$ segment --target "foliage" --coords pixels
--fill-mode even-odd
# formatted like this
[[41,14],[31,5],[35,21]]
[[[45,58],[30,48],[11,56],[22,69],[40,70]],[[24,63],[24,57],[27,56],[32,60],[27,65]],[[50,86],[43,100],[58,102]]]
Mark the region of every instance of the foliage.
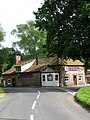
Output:
[[45,0],[45,1],[41,8],[38,8],[38,11],[34,13],[36,17],[36,26],[39,27],[39,30],[47,30],[47,34],[46,47],[48,50],[48,54],[49,56],[53,55],[57,55],[58,57],[65,58],[72,58],[73,60],[78,59],[82,61],[86,64],[88,64],[90,60],[90,22],[90,18],[89,20],[90,14],[90,1],[88,0],[50,0]]
[[[13,49],[15,48],[3,48],[1,49],[0,50],[0,77],[2,74],[2,72],[4,72],[13,66],[13,64],[16,64],[15,57],[15,55],[20,55],[22,60],[26,60],[30,59],[30,56],[26,55],[25,54],[20,52],[21,51],[15,50]],[[1,80],[0,79],[0,81],[1,81]]]
[[1,87],[0,88],[0,94],[3,93],[5,93],[4,89]]
[[3,72],[8,69],[15,63],[15,58],[14,60],[15,56],[15,50],[12,48],[4,48],[0,49],[0,76],[2,73]]
[[77,101],[81,102],[82,104],[82,105],[90,107],[90,86],[85,87],[81,88],[77,91],[76,96]]
[[35,27],[35,22],[33,21],[29,21],[25,24],[21,24],[16,26],[18,27],[11,32],[12,35],[16,35],[19,39],[19,41],[13,43],[14,48],[17,44],[20,48],[21,49],[22,49],[26,55],[28,55],[33,58],[34,57],[36,56],[36,47],[40,48],[38,50],[38,55],[41,56],[45,56],[43,52],[44,51],[46,50],[43,48],[44,43],[45,45],[46,37],[46,32],[44,31],[40,31],[36,28]]
[[5,32],[4,32],[2,27],[1,26],[0,24],[0,42],[4,41]]

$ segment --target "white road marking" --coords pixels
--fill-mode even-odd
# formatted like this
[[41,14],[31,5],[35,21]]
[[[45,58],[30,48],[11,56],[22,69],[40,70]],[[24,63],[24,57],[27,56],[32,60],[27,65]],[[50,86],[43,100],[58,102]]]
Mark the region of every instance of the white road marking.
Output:
[[76,92],[74,92],[74,91],[62,88],[59,88],[65,91],[74,96],[75,96]]
[[72,92],[68,91],[68,93],[69,93],[74,96],[75,96],[76,92]]
[[32,106],[33,111],[37,102],[38,101],[36,101],[35,100]]
[[37,92],[40,94],[40,91]]
[[40,95],[41,94],[38,94],[36,99],[39,99]]
[[30,120],[34,120],[34,116],[32,115],[30,115]]

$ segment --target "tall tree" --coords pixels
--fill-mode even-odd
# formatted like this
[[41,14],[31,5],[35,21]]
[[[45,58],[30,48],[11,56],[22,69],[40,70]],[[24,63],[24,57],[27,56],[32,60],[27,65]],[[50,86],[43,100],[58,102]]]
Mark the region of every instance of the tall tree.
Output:
[[0,42],[4,41],[5,31],[4,33],[2,26],[1,28],[1,23],[0,25]]
[[38,11],[34,13],[36,17],[36,26],[39,27],[40,31],[42,28],[42,30],[46,29],[47,31],[47,35],[46,46],[48,50],[48,54],[51,55],[57,55],[58,57],[65,58],[72,58],[73,60],[78,59],[84,62],[85,62],[89,63],[90,59],[90,1],[88,0],[50,0],[45,0],[45,1],[41,8],[38,8]]
[[4,48],[0,49],[0,76],[1,74],[1,73],[10,68],[11,66],[12,68],[12,66],[15,62],[15,50],[12,48]]
[[16,35],[19,39],[19,41],[13,43],[13,47],[14,46],[18,45],[20,48],[20,49],[24,50],[24,52],[25,54],[30,56],[31,57],[35,57],[36,55],[36,47],[40,48],[38,50],[38,54],[41,58],[41,56],[45,56],[46,55],[42,52],[46,49],[43,48],[44,43],[45,45],[46,39],[46,32],[44,31],[40,31],[36,28],[35,27],[35,22],[33,21],[29,21],[25,24],[23,24],[17,25],[17,28],[12,31],[11,34]]

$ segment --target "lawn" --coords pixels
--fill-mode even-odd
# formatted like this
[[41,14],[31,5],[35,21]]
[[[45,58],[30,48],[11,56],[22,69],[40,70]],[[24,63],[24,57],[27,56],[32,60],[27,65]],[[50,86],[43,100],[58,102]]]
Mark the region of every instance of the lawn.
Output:
[[75,96],[75,99],[84,106],[90,108],[90,86],[85,86],[87,87],[83,87],[78,90]]
[[4,94],[5,92],[3,88],[1,86],[0,88],[0,94]]

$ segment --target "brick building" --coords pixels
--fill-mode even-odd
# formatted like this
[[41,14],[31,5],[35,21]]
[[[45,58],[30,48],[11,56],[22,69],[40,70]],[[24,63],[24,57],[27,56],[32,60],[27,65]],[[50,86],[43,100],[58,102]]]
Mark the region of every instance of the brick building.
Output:
[[83,63],[82,63],[78,60],[74,61],[70,60],[66,60],[62,61],[58,58],[57,57],[43,58],[38,58],[38,65],[36,59],[31,59],[27,61],[21,61],[19,56],[17,59],[16,64],[11,67],[10,69],[3,73],[4,81],[4,86],[18,87],[33,86],[53,86],[70,85],[85,85],[85,74],[84,67]]

